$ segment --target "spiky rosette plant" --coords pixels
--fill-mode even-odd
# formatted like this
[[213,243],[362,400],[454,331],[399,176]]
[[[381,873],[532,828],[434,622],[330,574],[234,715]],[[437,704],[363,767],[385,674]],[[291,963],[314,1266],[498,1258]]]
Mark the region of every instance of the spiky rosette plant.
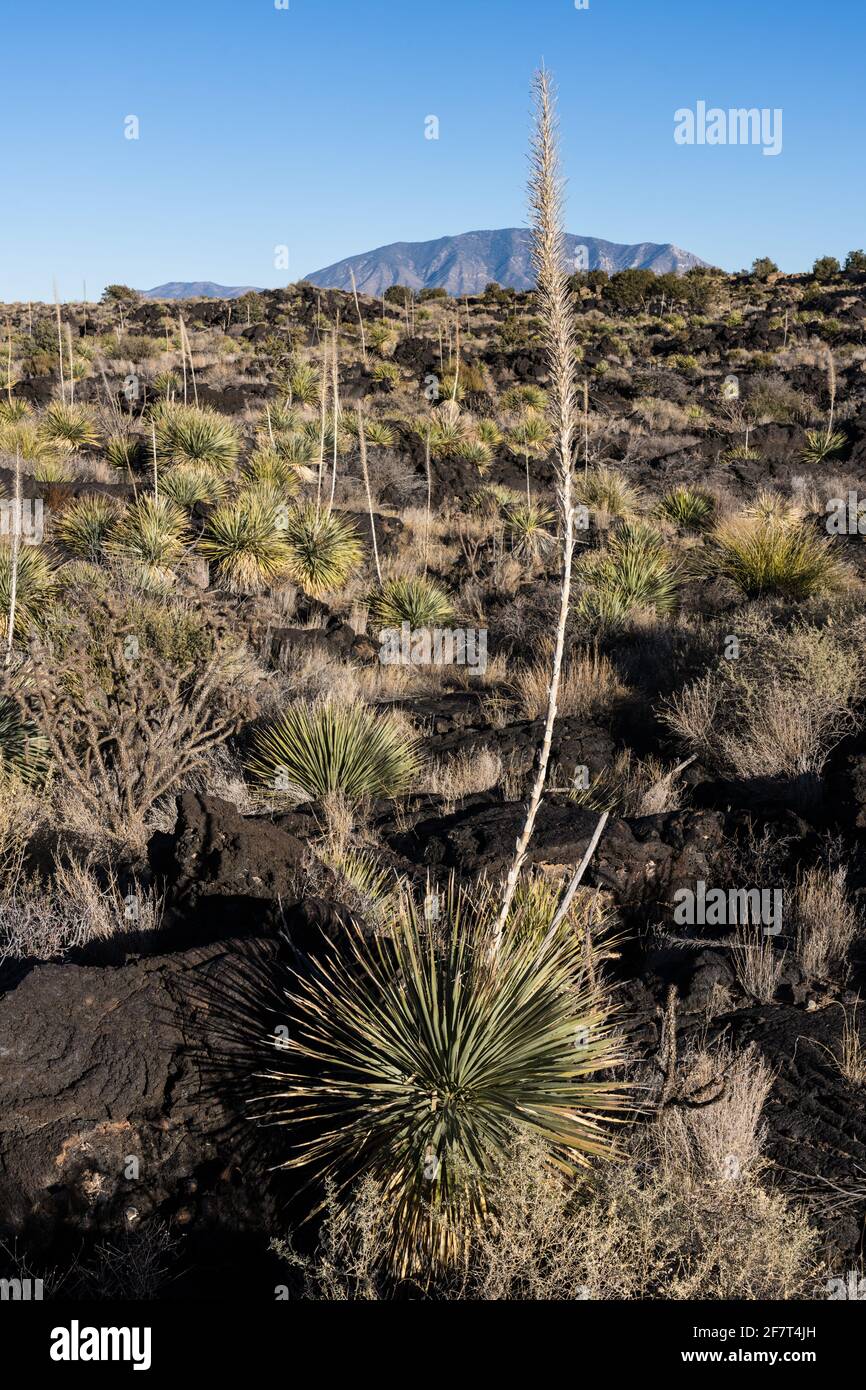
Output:
[[321,386],[319,373],[311,363],[298,361],[291,365],[287,375],[286,383],[291,401],[306,405],[314,405],[318,403]]
[[284,533],[287,547],[287,565],[289,576],[311,596],[316,597],[343,586],[349,576],[360,564],[363,557],[363,547],[353,524],[336,513],[310,503],[291,507],[285,517]]
[[682,485],[671,489],[663,495],[658,504],[657,511],[660,516],[686,530],[703,530],[712,520],[715,508],[714,498],[701,491]]
[[284,532],[279,528],[280,516],[277,508],[265,497],[252,493],[217,508],[208,520],[198,548],[215,567],[220,583],[233,592],[258,593],[280,580],[287,572],[288,555]]
[[9,693],[0,693],[0,777],[11,775],[26,783],[33,783],[41,780],[47,771],[50,761],[46,741],[17,699]]
[[331,698],[311,702],[299,701],[289,706],[282,715],[256,732],[247,766],[254,779],[271,790],[286,792],[302,800],[316,798],[338,791],[350,800],[396,795],[408,789],[418,769],[417,744],[396,717],[378,713],[359,701],[346,703]]
[[648,611],[661,615],[672,611],[677,605],[679,570],[673,561],[661,536],[645,522],[622,523],[612,537],[605,551],[589,553],[582,558],[577,574],[583,586],[576,610],[582,618],[615,626],[639,611]]
[[[19,546],[17,564],[17,581],[15,589],[15,635],[24,638],[31,627],[40,628],[46,619],[49,607],[56,591],[56,572],[50,554],[44,545],[32,545],[24,543]],[[13,546],[9,537],[1,537],[0,542],[0,632],[5,638],[12,590],[14,561]]]
[[54,532],[57,539],[69,555],[89,561],[98,561],[118,519],[118,507],[110,498],[99,494],[93,494],[74,499],[65,507],[55,523]]
[[538,503],[522,501],[508,506],[504,511],[506,535],[515,554],[525,559],[542,558],[550,553],[555,543],[555,537],[550,528],[555,525],[556,517],[552,510]]
[[303,469],[305,478],[313,476],[312,472],[304,466],[284,456],[279,449],[259,448],[248,460],[243,474],[244,480],[254,484],[264,484],[277,488],[282,492],[285,499],[295,496],[299,489],[299,469]]
[[214,503],[222,500],[226,493],[228,484],[225,478],[213,472],[209,467],[199,464],[181,464],[166,470],[159,482],[160,493],[184,508],[190,508],[199,503]]
[[185,513],[171,498],[145,494],[127,507],[106,547],[108,552],[122,558],[138,561],[148,567],[163,570],[171,568],[182,556],[187,534]]
[[64,402],[53,402],[47,408],[41,423],[42,434],[51,444],[75,451],[95,447],[99,442],[100,437],[98,428],[90,409],[83,404]]
[[264,1074],[270,1089],[261,1102],[261,1119],[288,1127],[287,1167],[309,1169],[312,1181],[331,1179],[339,1191],[368,1175],[380,1188],[395,1272],[423,1276],[459,1260],[473,1232],[491,1216],[490,1197],[494,1178],[517,1130],[534,1135],[545,1144],[551,1164],[569,1173],[610,1149],[610,1130],[605,1121],[624,1105],[624,1090],[609,1079],[609,1071],[623,1059],[609,1011],[581,969],[581,947],[569,926],[539,940],[506,927],[493,965],[490,949],[497,902],[483,891],[477,897],[453,886],[420,911],[407,895],[387,937],[354,930],[290,990],[291,1037]]
[[451,601],[441,588],[432,581],[421,576],[407,578],[396,577],[387,580],[370,598],[370,616],[379,627],[398,628],[407,621],[412,629],[424,629],[446,624],[454,618],[454,610]]
[[802,452],[803,462],[815,464],[820,463],[826,459],[838,454],[847,446],[847,437],[844,432],[828,430],[806,430],[806,445]]
[[165,464],[196,464],[206,466],[219,473],[231,473],[237,460],[239,449],[238,437],[233,423],[211,408],[194,406],[168,401],[157,405],[150,415],[155,434],[158,458]]

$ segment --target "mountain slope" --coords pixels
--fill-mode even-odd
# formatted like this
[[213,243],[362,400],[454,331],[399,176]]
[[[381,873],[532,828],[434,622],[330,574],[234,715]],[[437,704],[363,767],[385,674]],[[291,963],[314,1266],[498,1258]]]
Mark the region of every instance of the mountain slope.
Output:
[[[319,287],[351,290],[353,269],[359,291],[376,296],[396,282],[416,289],[442,287],[453,295],[480,293],[491,280],[516,289],[530,289],[534,283],[530,254],[530,232],[523,228],[472,232],[419,243],[399,242],[339,262],[304,277]],[[680,273],[705,262],[672,244],[643,243],[625,246],[598,238],[568,234],[566,238],[568,259],[573,268],[603,269],[610,273],[629,268],[645,268],[661,273],[672,271]]]

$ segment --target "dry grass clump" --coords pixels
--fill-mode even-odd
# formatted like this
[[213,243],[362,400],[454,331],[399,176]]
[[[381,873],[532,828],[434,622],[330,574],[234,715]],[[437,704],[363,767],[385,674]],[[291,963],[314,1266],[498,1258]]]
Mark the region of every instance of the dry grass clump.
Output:
[[638,758],[630,748],[618,752],[612,764],[591,780],[588,787],[573,787],[570,794],[579,804],[620,816],[637,817],[661,814],[678,809],[683,803],[684,789],[680,780],[682,765],[667,767],[656,757]]
[[745,620],[739,659],[719,662],[718,666],[671,698],[661,716],[702,761],[723,775],[742,779],[782,776],[793,777],[820,773],[836,744],[859,725],[861,717],[856,707],[863,690],[861,659],[854,646],[832,630],[802,625],[786,630],[769,627],[760,621]]
[[[597,712],[607,710],[614,701],[622,697],[626,692],[610,660],[593,647],[573,656],[564,665],[559,690],[558,713],[560,717],[586,718]],[[548,657],[544,656],[535,666],[522,668],[513,683],[523,717],[530,720],[541,718],[546,711],[549,691],[550,669]]]
[[781,979],[787,949],[779,946],[777,938],[764,932],[764,927],[742,924],[737,927],[732,943],[732,961],[738,982],[745,993],[758,1003],[770,1004],[774,1001]]
[[700,1103],[690,1106],[667,1106],[657,1116],[655,1138],[662,1162],[673,1175],[716,1181],[735,1181],[758,1173],[766,1131],[760,1117],[773,1084],[773,1072],[752,1047],[736,1054],[726,1042],[711,1048],[693,1046],[682,1054],[679,1067],[687,1080],[688,1095],[700,1098]]
[[113,871],[100,875],[91,864],[74,861],[57,865],[51,882],[20,877],[12,892],[0,900],[0,958],[52,960],[97,940],[107,940],[116,935],[158,929],[161,920],[162,902],[152,889],[142,889],[134,882],[123,891]]
[[621,473],[604,465],[600,465],[575,477],[575,496],[577,501],[603,517],[631,518],[638,512],[642,499],[641,490],[630,484]]
[[501,757],[493,750],[484,746],[468,751],[464,751],[430,765],[429,769],[419,777],[418,791],[442,796],[444,803],[443,812],[449,815],[458,802],[471,795],[489,790],[499,784],[503,770]]
[[861,928],[858,912],[847,891],[847,873],[843,867],[815,866],[800,873],[792,896],[791,911],[796,937],[797,958],[806,976],[811,979],[825,979],[847,968],[849,951]]
[[708,575],[721,574],[732,580],[746,596],[777,595],[797,600],[838,592],[846,586],[846,570],[836,554],[829,538],[820,536],[812,527],[793,518],[759,508],[757,514],[735,517],[717,527],[708,540],[705,568]]

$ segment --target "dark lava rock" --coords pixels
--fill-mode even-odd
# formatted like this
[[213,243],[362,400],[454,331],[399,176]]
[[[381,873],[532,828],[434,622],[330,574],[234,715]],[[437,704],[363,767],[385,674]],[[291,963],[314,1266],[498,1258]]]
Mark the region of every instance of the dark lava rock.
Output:
[[80,967],[69,963],[36,965],[0,1001],[0,1232],[5,1239],[24,1236],[30,1252],[77,1248],[75,1242],[91,1234],[128,1232],[155,1214],[190,1231],[218,1228],[221,1234],[257,1232],[259,1249],[280,1223],[279,1181],[268,1172],[278,1156],[266,1132],[250,1122],[247,1111],[253,1071],[262,1062],[255,1039],[273,1030],[285,1009],[273,985],[281,946],[277,940],[236,940],[131,962],[120,968]]
[[177,798],[178,816],[174,835],[155,835],[148,846],[151,869],[167,885],[170,919],[201,928],[211,937],[217,929],[256,930],[277,920],[279,904],[297,901],[299,880],[306,853],[304,843],[266,819],[242,816],[230,802],[200,793],[186,792]]
[[[709,811],[679,811],[662,815],[609,821],[585,880],[610,891],[620,906],[632,908],[667,896],[678,884],[693,884],[697,878],[712,879],[711,865],[725,852],[724,817]],[[465,874],[502,872],[508,866],[525,817],[525,803],[471,804],[448,816],[418,822],[408,831],[378,827],[391,849],[412,863],[446,871],[453,869]],[[550,871],[573,869],[582,859],[598,820],[597,813],[555,794],[542,801],[527,861]]]

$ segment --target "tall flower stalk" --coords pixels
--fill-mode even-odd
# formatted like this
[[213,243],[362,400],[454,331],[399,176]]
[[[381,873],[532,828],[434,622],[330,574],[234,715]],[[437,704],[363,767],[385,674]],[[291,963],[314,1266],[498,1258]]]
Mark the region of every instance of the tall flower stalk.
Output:
[[573,458],[578,426],[578,405],[574,371],[576,338],[574,308],[565,267],[565,237],[563,223],[563,191],[559,160],[555,98],[549,73],[542,68],[534,79],[535,125],[531,153],[529,200],[531,213],[532,259],[536,277],[538,308],[550,381],[548,407],[555,440],[557,497],[562,542],[559,611],[553,655],[547,712],[536,777],[528,804],[526,817],[507,878],[493,942],[497,952],[534,828],[546,780],[558,700],[571,591],[574,544]]

